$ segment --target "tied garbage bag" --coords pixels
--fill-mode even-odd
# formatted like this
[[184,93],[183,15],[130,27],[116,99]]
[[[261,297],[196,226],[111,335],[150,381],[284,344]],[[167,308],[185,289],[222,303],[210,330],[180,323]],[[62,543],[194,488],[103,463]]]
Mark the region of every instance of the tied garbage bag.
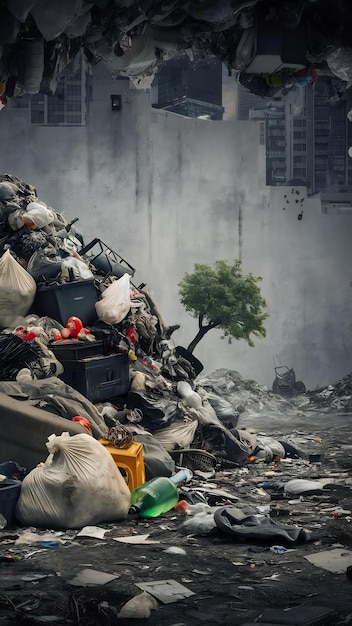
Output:
[[82,528],[83,526],[123,519],[127,516],[130,504],[130,491],[121,473],[109,452],[98,441],[88,434],[80,434],[71,436],[65,431],[61,436],[51,435],[46,444],[49,454],[44,464],[33,469],[23,480],[20,497],[16,505],[16,519],[25,526],[31,526],[58,529]]
[[20,317],[27,315],[31,307],[35,297],[37,287],[34,279],[15,259],[7,249],[0,259],[0,325],[4,328],[13,324],[14,320],[14,313]]

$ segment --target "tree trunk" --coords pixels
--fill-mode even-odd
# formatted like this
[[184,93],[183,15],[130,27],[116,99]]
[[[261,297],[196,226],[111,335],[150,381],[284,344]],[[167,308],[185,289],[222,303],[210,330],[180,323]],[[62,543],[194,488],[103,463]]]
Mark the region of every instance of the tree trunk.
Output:
[[191,354],[194,350],[197,345],[207,332],[209,331],[211,327],[207,326],[201,326],[198,332],[187,348],[187,349]]

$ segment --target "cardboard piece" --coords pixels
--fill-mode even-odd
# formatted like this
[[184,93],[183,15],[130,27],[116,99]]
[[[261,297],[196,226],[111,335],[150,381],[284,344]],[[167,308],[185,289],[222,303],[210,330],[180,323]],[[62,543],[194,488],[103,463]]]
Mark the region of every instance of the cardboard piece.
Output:
[[171,579],[163,580],[136,584],[136,586],[152,595],[165,604],[172,603],[190,596],[194,595],[194,593],[175,580]]

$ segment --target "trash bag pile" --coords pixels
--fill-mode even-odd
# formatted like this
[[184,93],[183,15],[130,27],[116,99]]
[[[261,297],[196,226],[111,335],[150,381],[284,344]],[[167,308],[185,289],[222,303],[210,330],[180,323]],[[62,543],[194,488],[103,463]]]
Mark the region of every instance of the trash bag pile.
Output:
[[[12,397],[26,397],[34,405],[69,419],[81,417],[90,434],[99,439],[108,429],[121,425],[129,429],[135,440],[161,451],[161,464],[169,472],[173,462],[202,470],[243,465],[249,457],[270,460],[287,452],[275,442],[265,441],[246,429],[236,427],[242,413],[255,417],[264,410],[268,413],[288,411],[293,403],[313,405],[331,404],[331,398],[347,400],[346,387],[351,384],[349,379],[336,386],[288,401],[252,380],[244,380],[238,372],[220,369],[207,376],[202,375],[203,364],[184,347],[176,345],[172,334],[180,327],[166,323],[145,283],[136,286],[132,281],[136,269],[97,237],[87,244],[75,226],[77,218],[68,223],[62,215],[39,198],[34,187],[9,174],[1,174],[0,179],[0,392]],[[157,471],[150,467],[149,476]]]
[[[104,62],[114,78],[121,76],[129,77],[137,87],[150,84],[160,65],[171,57],[186,51],[192,58],[219,58],[245,87],[256,94],[270,97],[278,88],[309,85],[318,76],[322,76],[333,85],[350,85],[350,39],[351,19],[348,0],[340,2],[331,10],[330,3],[322,0],[224,0],[220,2],[212,0],[173,0],[168,2],[125,0],[86,3],[82,0],[70,3],[57,0],[34,0],[30,2],[15,2],[8,0],[0,8],[0,85],[0,98],[19,97],[26,93],[55,93],[61,73],[82,49],[91,65]],[[269,59],[264,65],[258,61],[260,55],[278,59],[276,66]]]
[[250,402],[239,375],[235,372],[231,380],[220,371],[212,380],[196,381],[204,366],[187,349],[176,345],[172,336],[179,326],[166,324],[145,284],[136,287],[132,281],[135,270],[128,262],[97,238],[87,244],[75,226],[76,218],[69,223],[55,210],[39,198],[34,187],[8,173],[0,176],[0,205],[1,223],[0,242],[0,391],[14,397],[25,396],[35,405],[57,413],[67,419],[80,415],[90,423],[93,436],[102,436],[104,429],[121,424],[127,426],[137,438],[148,434],[176,461],[188,450],[188,461],[193,467],[212,468],[217,464],[241,465],[257,446],[255,435],[236,428],[240,412]]

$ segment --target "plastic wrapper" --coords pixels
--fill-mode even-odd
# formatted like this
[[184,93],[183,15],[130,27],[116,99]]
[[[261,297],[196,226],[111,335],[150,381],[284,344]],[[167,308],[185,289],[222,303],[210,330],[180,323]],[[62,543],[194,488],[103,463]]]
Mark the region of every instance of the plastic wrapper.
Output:
[[182,448],[186,449],[190,447],[195,435],[195,433],[198,427],[198,420],[189,420],[181,421],[177,420],[166,428],[153,433],[154,438],[156,438],[168,452],[172,451],[176,448]]
[[102,293],[102,297],[95,305],[97,315],[99,319],[108,324],[119,324],[126,316],[130,309],[130,276],[126,273],[120,278],[112,282],[106,290]]
[[62,279],[68,282],[79,280],[94,279],[94,275],[85,262],[79,259],[72,256],[70,256],[62,259],[61,268],[61,275]]
[[98,441],[88,434],[80,434],[71,436],[65,431],[61,436],[51,435],[46,445],[50,454],[44,464],[33,469],[23,480],[20,496],[16,506],[16,518],[23,524],[29,526],[64,529],[81,528],[86,525],[117,521],[123,519],[127,516],[130,504],[130,491],[121,473],[109,452]]
[[176,420],[179,415],[177,407],[177,403],[152,392],[131,391],[130,389],[127,398],[127,403],[128,407],[134,409],[139,408],[143,415],[140,425],[150,432],[153,432],[167,427]]
[[27,271],[34,279],[38,283],[49,282],[60,276],[62,259],[56,252],[54,247],[48,247],[44,249],[37,249],[31,256],[27,265]]
[[233,405],[226,399],[213,392],[207,392],[207,399],[213,408],[217,416],[222,423],[229,424],[234,428],[237,424],[239,416],[238,412],[234,409]]

